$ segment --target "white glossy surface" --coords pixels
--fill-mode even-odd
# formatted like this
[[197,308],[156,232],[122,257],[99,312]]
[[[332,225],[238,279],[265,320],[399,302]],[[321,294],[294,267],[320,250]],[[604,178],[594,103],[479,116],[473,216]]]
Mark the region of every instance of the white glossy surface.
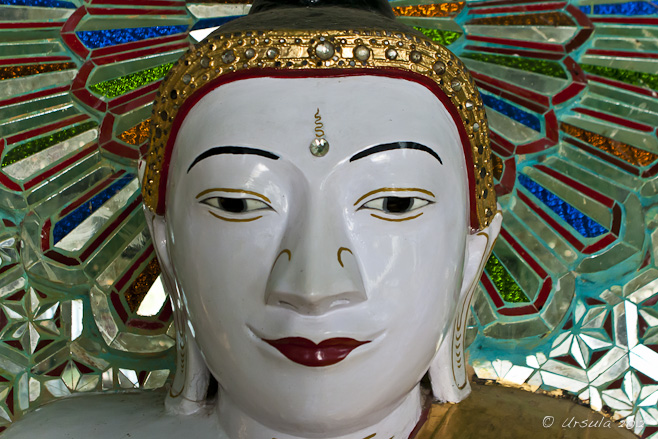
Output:
[[99,438],[115,439],[140,438],[178,438],[185,437],[223,439],[228,439],[218,426],[212,411],[203,411],[193,416],[172,416],[164,411],[164,391],[156,392],[140,392],[136,394],[117,394],[79,395],[46,405],[27,415],[1,434],[3,439],[76,439]]
[[[229,83],[204,96],[188,114],[176,141],[168,185],[166,220],[155,217],[154,236],[165,270],[175,274],[190,321],[188,325],[213,375],[219,380],[225,403],[220,404],[220,420],[231,437],[360,437],[364,428],[386,437],[407,437],[419,414],[419,400],[409,397],[430,364],[453,319],[461,291],[466,242],[475,238],[468,234],[468,200],[465,164],[455,125],[438,99],[428,89],[409,81],[377,77],[293,79],[258,78]],[[330,366],[308,367],[290,360],[261,339],[277,339],[300,336],[317,343],[331,338],[344,337],[371,342],[354,349],[344,360]],[[375,145],[398,141],[419,142],[439,154],[442,164],[428,153],[416,150],[387,150],[350,162],[350,156]],[[277,160],[254,155],[213,155],[189,167],[201,153],[218,146],[257,148],[281,157]],[[307,148],[315,136],[314,116],[319,108],[330,150],[324,158],[312,156]],[[381,198],[403,195],[416,198],[419,208],[403,214],[381,212]],[[234,214],[210,205],[213,197],[249,199],[256,210]],[[492,239],[476,243],[481,248],[478,269]],[[368,194],[383,187],[397,189]]]

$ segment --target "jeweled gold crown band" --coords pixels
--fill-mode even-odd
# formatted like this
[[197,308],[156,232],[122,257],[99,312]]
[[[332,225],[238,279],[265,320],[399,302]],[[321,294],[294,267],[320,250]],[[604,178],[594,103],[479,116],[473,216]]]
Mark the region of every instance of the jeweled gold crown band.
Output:
[[460,60],[444,47],[420,36],[374,30],[364,31],[339,31],[279,30],[267,32],[241,32],[211,36],[186,53],[176,64],[161,86],[153,111],[149,149],[144,158],[146,165],[142,190],[145,204],[155,213],[163,215],[169,161],[175,138],[168,138],[180,123],[176,118],[185,101],[194,96],[195,100],[219,78],[229,81],[232,74],[238,80],[242,73],[263,71],[263,76],[270,76],[273,70],[289,71],[332,70],[338,75],[359,69],[365,74],[398,71],[401,77],[422,78],[446,96],[439,96],[450,112],[461,120],[460,132],[464,146],[467,165],[471,166],[469,177],[471,197],[471,227],[476,231],[486,227],[497,210],[494,190],[488,125],[482,101],[472,78]]

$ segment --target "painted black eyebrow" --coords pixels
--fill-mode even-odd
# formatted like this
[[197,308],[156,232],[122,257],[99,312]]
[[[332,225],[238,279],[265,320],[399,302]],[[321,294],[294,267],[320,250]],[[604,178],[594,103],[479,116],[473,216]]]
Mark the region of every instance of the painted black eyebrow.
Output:
[[189,167],[187,173],[198,163],[202,160],[215,155],[224,154],[240,154],[257,155],[274,160],[278,160],[280,157],[270,152],[255,148],[231,146],[222,146],[220,147],[214,147],[204,152],[197,157],[195,159]]
[[428,153],[438,160],[442,165],[442,161],[438,154],[427,146],[414,142],[395,142],[393,143],[380,144],[369,148],[356,154],[350,158],[350,162],[352,162],[373,154],[385,151],[397,149],[411,149],[423,151]]

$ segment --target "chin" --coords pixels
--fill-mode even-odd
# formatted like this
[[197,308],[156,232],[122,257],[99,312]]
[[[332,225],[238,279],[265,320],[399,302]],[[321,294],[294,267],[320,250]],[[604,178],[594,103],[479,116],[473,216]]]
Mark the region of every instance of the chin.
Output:
[[381,365],[388,356],[375,352],[364,352],[357,358],[347,358],[339,363],[328,367],[307,367],[295,364],[286,359],[261,356],[258,362],[263,373],[231,378],[232,383],[244,383],[242,388],[226,388],[230,398],[248,415],[265,426],[288,434],[312,438],[324,436],[329,430],[336,436],[347,435],[357,431],[368,425],[374,425],[391,413],[412,391],[424,373],[414,369],[397,369],[396,373],[378,374],[374,380],[372,370],[381,370]]
[[[382,407],[381,401],[371,401],[372,405],[361,404],[357,405],[353,403],[353,394],[341,395],[342,404],[337,407],[333,398],[331,403],[308,404],[309,399],[318,402],[318,396],[313,391],[308,394],[300,395],[290,398],[281,398],[276,413],[264,411],[260,414],[253,412],[254,419],[268,427],[281,432],[296,436],[312,438],[325,437],[329,431],[332,436],[343,436],[359,431],[365,426],[377,424],[395,409],[404,399],[407,393],[398,398],[387,406]],[[299,404],[299,401],[307,401],[307,404]]]

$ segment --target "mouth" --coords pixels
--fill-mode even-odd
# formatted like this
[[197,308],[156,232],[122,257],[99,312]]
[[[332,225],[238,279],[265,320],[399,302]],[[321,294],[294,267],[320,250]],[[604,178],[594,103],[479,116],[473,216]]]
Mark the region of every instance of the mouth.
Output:
[[274,340],[262,339],[266,342],[281,352],[285,357],[294,362],[309,367],[321,367],[335,364],[346,358],[354,349],[365,344],[370,343],[370,340],[360,341],[349,338],[334,338],[328,339],[316,344],[310,340],[299,337],[288,337]]

